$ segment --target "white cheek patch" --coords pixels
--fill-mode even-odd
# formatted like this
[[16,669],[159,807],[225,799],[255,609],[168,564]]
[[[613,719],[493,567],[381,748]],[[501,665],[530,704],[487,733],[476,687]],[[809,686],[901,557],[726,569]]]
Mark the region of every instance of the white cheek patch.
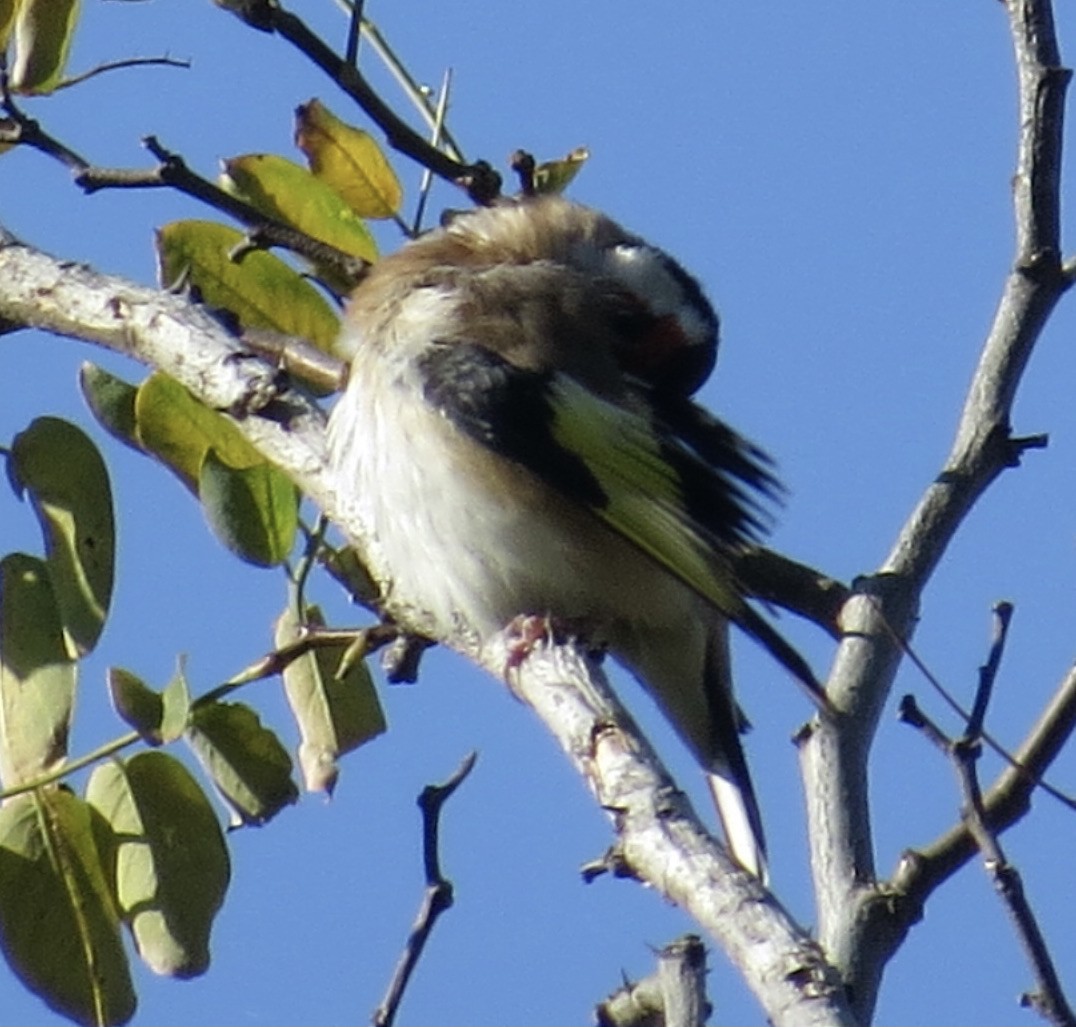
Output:
[[606,274],[622,283],[633,293],[645,302],[652,313],[657,317],[671,316],[675,318],[686,338],[693,344],[706,344],[713,337],[716,327],[716,320],[712,310],[701,296],[695,297],[688,294],[683,283],[670,268],[671,259],[659,250],[643,244],[624,243],[603,251]]

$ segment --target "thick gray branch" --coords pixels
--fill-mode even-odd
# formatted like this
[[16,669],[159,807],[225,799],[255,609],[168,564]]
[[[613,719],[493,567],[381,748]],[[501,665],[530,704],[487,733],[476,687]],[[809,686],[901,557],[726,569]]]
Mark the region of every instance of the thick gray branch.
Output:
[[479,655],[482,663],[494,674],[507,680],[512,690],[538,714],[591,788],[599,805],[609,813],[617,833],[615,861],[620,871],[637,875],[691,914],[723,948],[777,1026],[853,1024],[840,982],[816,943],[754,877],[741,870],[705,830],[684,794],[679,790],[608,685],[599,667],[578,647],[567,645],[537,648],[516,667],[505,638],[498,638]]
[[897,640],[910,638],[924,587],[964,519],[981,495],[1004,469],[1016,464],[1027,445],[1011,437],[1010,412],[1021,378],[1046,319],[1069,283],[1061,264],[1058,222],[1063,103],[1070,72],[1061,68],[1048,0],[1007,0],[1019,76],[1019,148],[1014,186],[1017,245],[1013,265],[965,401],[961,419],[947,463],[923,494],[877,573],[861,580],[841,615],[843,636],[830,677],[830,698],[842,715],[835,723],[819,725],[804,738],[801,750],[821,942],[827,954],[846,976],[859,1018],[869,1021],[884,966],[920,912],[918,904],[876,883],[866,781],[870,747],[902,653]]
[[[336,501],[325,463],[324,412],[295,389],[279,392],[272,367],[243,354],[235,337],[203,309],[183,298],[100,273],[84,265],[60,260],[20,243],[0,226],[0,323],[35,328],[96,344],[170,374],[210,407],[235,414],[238,427],[268,458],[283,468],[332,519],[337,519]],[[287,422],[248,414],[272,399],[276,408],[287,412]],[[344,525],[361,540],[361,524]]]

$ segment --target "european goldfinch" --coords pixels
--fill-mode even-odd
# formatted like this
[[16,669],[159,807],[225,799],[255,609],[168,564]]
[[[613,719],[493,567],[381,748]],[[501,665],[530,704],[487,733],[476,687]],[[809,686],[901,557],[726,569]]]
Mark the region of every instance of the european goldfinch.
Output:
[[383,590],[384,608],[410,630],[436,638],[456,637],[478,646],[522,615],[548,616],[609,651],[643,683],[706,771],[731,852],[744,868],[763,878],[766,858],[761,819],[740,740],[744,720],[733,698],[728,643],[729,620],[757,639],[803,682],[818,688],[805,662],[745,600],[730,567],[729,554],[755,537],[760,528],[760,504],[777,486],[762,453],[689,399],[714,366],[718,320],[696,280],[665,254],[594,210],[554,196],[507,201],[460,215],[376,264],[351,297],[341,341],[352,361],[349,382],[330,419],[329,441],[337,482],[369,533],[368,567]]

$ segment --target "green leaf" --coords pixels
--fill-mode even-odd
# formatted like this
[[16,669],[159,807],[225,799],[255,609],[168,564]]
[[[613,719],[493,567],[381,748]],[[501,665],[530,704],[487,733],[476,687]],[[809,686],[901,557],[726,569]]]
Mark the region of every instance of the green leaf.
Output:
[[0,50],[5,49],[14,26],[16,16],[21,0],[0,0]]
[[21,0],[16,16],[13,34],[13,56],[10,80],[14,91],[25,94],[42,94],[51,92],[60,81],[65,67],[79,12],[79,0]]
[[199,401],[181,384],[161,372],[155,372],[138,388],[135,403],[138,438],[145,449],[152,453],[173,470],[196,496],[202,464],[208,452],[213,449],[221,460],[236,468],[255,466],[265,460],[229,419]]
[[117,714],[128,724],[149,744],[156,746],[162,743],[160,729],[163,718],[163,702],[160,694],[154,691],[141,679],[132,673],[121,668],[109,668],[106,677],[110,697]]
[[50,576],[63,621],[64,631],[75,655],[83,655],[92,650],[104,626],[113,588],[115,537],[111,490],[106,467],[95,445],[82,430],[64,420],[51,417],[40,417],[14,439],[8,471],[19,489],[28,492],[44,536]]
[[79,372],[79,384],[84,397],[97,422],[113,437],[138,451],[143,451],[137,435],[135,411],[137,388],[90,362],[83,362]]
[[150,745],[157,746],[174,741],[181,737],[189,721],[191,702],[181,660],[177,672],[161,694],[156,692],[139,677],[121,668],[108,668],[107,681],[110,697],[117,714],[139,734]]
[[46,564],[35,557],[16,553],[0,559],[0,776],[7,787],[15,786],[59,765],[66,758],[78,667],[70,658],[63,633],[60,613]]
[[210,962],[209,942],[213,920],[223,901],[230,877],[230,864],[227,849],[216,815],[196,781],[178,760],[162,752],[143,752],[125,761],[113,761],[95,769],[87,786],[87,799],[111,825],[118,842],[115,867],[116,891],[122,915],[131,928],[140,956],[156,973],[191,978],[205,972]]
[[167,287],[186,280],[196,286],[207,304],[231,311],[245,327],[264,328],[305,339],[324,351],[330,352],[339,330],[339,319],[321,293],[293,269],[271,253],[260,250],[248,251],[238,263],[228,256],[245,239],[241,232],[213,222],[191,220],[174,222],[158,230],[156,238],[162,284]]
[[[331,794],[338,775],[337,757],[351,751],[385,731],[386,721],[372,678],[364,660],[353,663],[342,678],[337,678],[337,669],[348,646],[344,643],[328,647],[320,647],[293,660],[284,670],[282,675],[287,698],[300,730],[299,760],[305,786],[309,791],[324,790]],[[289,609],[277,621],[275,642],[279,648],[300,637],[300,627]],[[315,606],[306,611],[306,624],[315,627],[324,626],[323,618]]]
[[222,185],[237,193],[263,213],[292,225],[307,234],[348,253],[372,262],[377,259],[377,247],[369,230],[363,221],[330,186],[303,167],[280,156],[269,154],[250,154],[225,161]]
[[298,790],[291,778],[292,763],[284,747],[273,733],[262,726],[255,712],[244,704],[215,702],[195,707],[185,737],[201,763],[211,777],[232,811],[232,826],[265,824],[283,808],[297,801]]
[[190,721],[191,705],[190,691],[184,672],[184,663],[182,656],[178,662],[176,672],[162,693],[163,713],[160,731],[163,742],[168,743],[181,738]]
[[119,928],[119,920],[95,838],[92,807],[63,788],[47,788],[8,800],[0,809],[0,944],[10,965],[25,985],[57,1012],[80,1024],[123,1024],[133,1016],[136,1002]]
[[536,192],[542,194],[561,194],[574,179],[590,156],[588,148],[581,147],[571,151],[564,159],[545,162],[536,166],[534,174],[534,187]]
[[403,193],[400,183],[379,145],[367,132],[349,125],[337,118],[318,100],[314,99],[296,109],[295,142],[305,155],[314,174],[329,185],[362,218],[389,218],[400,211]]
[[211,527],[219,539],[237,556],[257,566],[275,566],[286,559],[293,545],[298,524],[298,493],[293,483],[282,471],[267,463],[236,469],[216,457],[215,451],[210,450],[202,464],[199,486],[199,495]]

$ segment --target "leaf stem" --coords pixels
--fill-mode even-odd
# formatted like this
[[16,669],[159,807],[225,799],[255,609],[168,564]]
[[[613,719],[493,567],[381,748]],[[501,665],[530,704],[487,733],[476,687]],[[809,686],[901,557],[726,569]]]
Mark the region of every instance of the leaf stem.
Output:
[[73,773],[108,757],[138,742],[141,738],[138,732],[132,731],[105,744],[85,755],[69,762],[64,763],[56,768],[29,780],[0,791],[0,801],[46,786],[62,779]]

